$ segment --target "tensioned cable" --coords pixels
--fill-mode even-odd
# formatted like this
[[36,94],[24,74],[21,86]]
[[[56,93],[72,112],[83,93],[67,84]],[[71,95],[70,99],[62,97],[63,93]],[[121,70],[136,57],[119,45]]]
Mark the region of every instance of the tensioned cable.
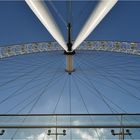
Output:
[[[40,92],[42,93],[38,95],[40,96],[35,97],[33,101],[28,104],[27,105],[27,106],[32,103],[33,102],[35,103],[33,104],[31,108],[28,112],[28,114],[30,114],[38,100],[43,92],[45,92],[45,87],[42,92]],[[13,140],[19,129],[18,130],[17,128],[15,132],[11,138],[11,140]],[[20,109],[18,113],[22,111],[24,108],[23,107],[21,111]],[[24,122],[26,118],[24,118],[22,122],[24,123]],[[37,99],[36,100],[36,98],[37,98]],[[35,101],[36,102],[34,102],[34,101]]]
[[[43,63],[36,67],[35,68],[39,68],[43,65],[48,66],[48,65],[54,63],[52,62],[56,62],[54,60],[52,61],[48,62],[50,63],[47,62]],[[24,68],[20,69],[15,69],[18,71],[14,71],[15,74],[20,73],[18,72],[24,69],[28,69],[27,68],[25,65]],[[11,73],[9,70],[8,74]],[[29,69],[31,67],[32,68],[30,65]],[[11,69],[13,69],[12,67]],[[39,69],[37,69],[37,70],[38,70]],[[36,70],[35,69],[35,71],[36,71]],[[26,72],[27,72],[27,71],[26,70]],[[19,76],[20,78],[20,75]]]
[[[19,129],[16,129],[12,137],[11,136],[11,140],[13,140]],[[27,106],[36,100],[37,97],[35,97],[33,101],[28,104],[27,105]],[[21,111],[20,109],[18,113],[21,112],[24,108],[23,107]],[[26,121],[25,120],[25,118],[24,118],[22,122]],[[33,107],[33,106],[32,105],[32,107]],[[32,108],[31,107],[31,109],[32,109]],[[29,111],[30,113],[30,110]]]
[[[36,86],[38,88],[40,85],[41,87],[44,82],[43,82],[41,83],[38,85],[38,83],[35,87],[35,85],[27,89],[25,89],[29,91],[35,88]],[[18,96],[19,96],[19,95],[24,93],[24,90],[15,95]],[[13,97],[15,97],[14,95]],[[12,97],[11,96],[11,98],[12,98]]]
[[[64,83],[61,90],[60,89],[60,93],[57,101],[52,114],[55,114],[56,112],[57,107],[59,103],[64,92],[65,86],[67,82],[68,78],[68,76],[67,76],[64,81]],[[44,136],[43,140],[45,140],[46,134],[45,133],[47,132],[44,132]],[[51,121],[54,119],[50,120]],[[62,80],[62,79],[61,78],[61,80]]]
[[[42,91],[41,93],[37,99],[34,105],[34,107],[33,105],[31,112],[33,109],[40,99],[43,94],[44,96],[44,94],[47,89],[49,85],[50,87],[50,85],[53,81],[53,79],[54,81],[57,73],[57,70],[56,70],[52,76],[50,80],[49,78],[49,81],[44,90],[43,89],[43,93]],[[59,66],[58,64],[59,67],[56,69],[59,69],[60,68],[60,64]]]
[[[29,65],[29,67],[26,67],[24,64],[22,67],[18,68],[15,69],[17,70],[13,69],[9,69],[9,67],[6,69],[8,70],[7,72],[5,68],[4,70],[4,73],[12,74],[12,73],[16,74],[14,73],[22,73],[22,71],[29,69],[27,68],[36,67],[34,68],[39,67],[40,67],[41,64],[36,66]],[[46,61],[45,63],[41,63],[43,64],[47,64]],[[3,68],[2,66],[1,70]],[[12,71],[11,72],[11,70],[12,70]]]
[[[19,113],[25,109],[27,107],[34,102],[34,101],[38,96],[38,95],[34,97],[30,102],[20,109],[21,110],[16,113]],[[23,103],[24,101],[24,100],[26,101],[28,100],[26,100],[25,99],[26,99],[26,97],[23,101],[22,99],[22,101],[21,101],[13,107],[11,109],[15,109],[18,105]],[[56,83],[58,80],[61,80],[61,76],[63,76],[63,74],[60,75],[56,77],[54,82]],[[6,113],[8,113],[12,110],[9,109]],[[34,92],[30,95],[28,96],[35,95]],[[41,83],[41,87],[42,85],[44,83]],[[30,99],[29,97],[28,99]],[[45,83],[45,85],[46,85],[46,84]],[[42,87],[41,88],[42,90]],[[50,87],[49,86],[49,88],[50,88]],[[40,91],[40,90],[39,89],[39,91]]]
[[[140,79],[129,78],[125,77],[119,77],[120,78],[126,78],[124,79],[136,82],[140,82]],[[110,75],[106,75],[106,76],[115,78],[119,78],[116,76]],[[134,88],[139,88],[139,86],[137,87],[135,86],[136,87]],[[134,86],[134,85],[131,85],[133,86]],[[110,74],[111,74],[111,73],[110,72]]]
[[61,90],[57,101],[52,114],[55,114],[56,112],[57,107],[61,99],[64,92],[65,86],[67,82],[68,78],[67,76],[64,81],[64,83]]
[[[138,86],[136,86],[129,83],[124,80],[124,78],[128,80],[129,80],[129,79],[122,76],[121,78],[121,76],[117,76],[111,75],[111,72],[110,74],[108,73],[107,75],[103,75],[105,76],[117,79],[118,80],[123,83],[125,83],[127,86],[132,87],[136,90],[139,91],[139,89],[136,89],[140,87]],[[140,81],[140,78],[139,80],[131,80],[136,82],[137,81],[137,82]],[[118,73],[118,75],[119,75],[119,74]]]
[[[35,103],[33,100],[34,103],[31,108],[28,112],[28,114],[30,114],[40,99],[45,92],[47,87],[51,84],[49,83],[53,83],[52,82],[55,78],[57,71],[56,71],[50,80],[47,85],[42,91],[39,95],[38,97],[37,95],[37,100],[35,97]],[[18,129],[17,129],[11,139],[13,140],[13,139],[17,133]],[[24,122],[26,118],[24,118],[23,122]],[[20,111],[21,111],[21,110],[20,109]],[[19,113],[19,112],[18,111],[18,113]]]
[[6,86],[8,84],[12,82],[17,80],[18,79],[23,77],[33,72],[34,71],[35,71],[41,67],[38,67],[34,69],[23,74],[15,78],[4,83],[0,85],[0,87]]
[[[120,108],[123,112],[128,113],[126,111],[122,110],[119,106],[115,104],[115,106],[119,107],[119,110]],[[82,80],[84,83],[83,85],[85,86],[85,82]],[[75,84],[76,86],[76,81],[74,79]],[[104,97],[107,99],[107,97],[105,95]],[[93,88],[93,87],[94,86],[90,87]],[[74,76],[76,77],[75,74]],[[112,101],[111,102],[114,104]],[[85,102],[84,104],[86,105]],[[103,94],[102,93],[102,95],[103,95]],[[83,98],[83,97],[82,96],[82,98]],[[83,100],[84,102],[84,99]],[[87,108],[87,107],[86,106],[86,108]],[[127,121],[128,121],[128,120],[127,119]]]
[[[121,82],[123,81],[124,83],[126,83],[126,85],[129,85],[130,86],[131,85],[132,87],[134,87],[134,88],[139,88],[139,86],[133,85],[128,83],[129,83],[123,80],[135,81],[134,82],[137,82],[140,81],[140,79],[129,78],[129,77],[127,77],[123,73],[117,73],[117,72],[112,70],[112,72],[110,72],[105,69],[104,69],[104,71],[107,71],[107,73],[103,74],[104,76],[107,76],[107,77],[117,78],[119,81],[121,77]],[[101,75],[96,75],[97,76],[103,77]],[[92,71],[92,70],[89,70],[89,71]],[[95,66],[95,65],[94,65]],[[97,67],[98,67],[98,66]],[[88,71],[88,70],[87,71]],[[94,71],[94,70],[93,71]]]
[[[120,63],[120,61],[116,62],[116,64],[120,64],[118,65],[113,64],[115,63],[111,64],[107,65],[107,69],[108,68],[109,68],[113,66],[117,66],[115,67],[121,68],[121,66],[123,66],[127,64],[135,64],[135,61],[132,61],[131,59],[131,61]],[[129,65],[127,66],[132,67],[133,67],[135,66]],[[104,65],[106,66],[106,64],[108,64],[108,63],[107,61]],[[110,64],[111,59],[109,62]],[[111,61],[114,62],[114,60]],[[122,60],[121,58],[120,60]],[[137,67],[136,65],[135,67]]]
[[[73,79],[73,81],[75,84],[73,85],[75,85],[78,92],[82,100],[82,101],[87,113],[90,114],[87,106],[82,95],[78,85],[76,81],[76,80]],[[73,74],[72,77],[74,77]]]
[[[121,89],[126,92],[120,92],[126,94],[138,100],[140,100],[140,97],[137,96],[131,93],[129,90],[126,89],[123,87],[121,85],[106,76],[109,77],[100,73],[99,73],[99,71],[98,72],[99,74],[101,74],[101,76],[102,76],[113,83]],[[120,81],[122,81],[121,77],[119,78]],[[126,85],[126,82],[125,82]],[[97,72],[97,71],[96,71]]]
[[[94,87],[93,83],[89,82],[91,81],[87,79],[90,84],[93,84],[91,86],[93,87],[91,87],[93,91],[94,88],[94,92],[95,90],[97,94],[92,94],[94,95],[100,99],[100,100],[104,101],[103,102],[108,108],[112,113],[117,112],[115,109],[110,106],[104,98],[101,92],[99,92],[95,86]],[[88,84],[87,81],[86,83]],[[92,92],[91,91],[91,93],[92,93]],[[98,95],[99,96],[97,96],[97,95]]]
[[44,88],[39,95],[35,96],[32,101],[27,104],[19,110],[16,114],[18,114],[31,104],[33,103],[33,104],[29,110],[27,114],[31,113],[31,112],[39,99],[40,99],[41,95],[45,92],[45,88]]
[[[106,56],[109,56],[113,54],[111,53],[105,54],[108,52],[104,53],[106,52],[96,51],[94,52],[93,50],[91,54],[91,51],[86,51],[86,52],[85,54],[82,50],[82,53],[84,53],[84,58],[85,60],[85,55],[88,55],[88,59],[89,57],[88,61],[93,61],[94,59],[94,63],[102,62],[100,61],[103,60],[107,58]],[[106,63],[105,62],[101,64],[106,66],[106,64],[109,65],[109,63],[113,61],[114,62],[114,58],[115,59],[113,55],[113,59],[108,59]],[[95,55],[93,58],[93,53]],[[83,57],[81,54],[81,59]],[[113,65],[117,66],[114,64],[114,63],[113,62]],[[119,59],[118,62],[120,63]],[[124,66],[123,63],[122,65]],[[120,60],[122,60],[121,58]]]
[[[107,52],[105,53],[105,52],[103,53],[103,54],[100,52],[103,55],[104,53],[105,55],[112,55],[113,59],[107,59],[107,58],[106,59],[107,59],[107,62],[104,63],[103,66],[105,66],[108,67],[110,64],[109,62],[112,62],[113,61],[114,62],[116,59],[115,58],[117,58],[117,61],[119,59],[119,60],[122,60],[122,58],[120,54],[118,59],[118,55],[116,56],[115,53],[112,54],[112,53],[107,53]],[[116,65],[116,61],[115,64],[114,63],[113,64],[111,64],[111,67],[112,65],[116,66],[116,67],[119,66],[120,67],[120,63],[122,63],[122,66],[124,66],[124,64],[130,63],[130,62],[133,63],[134,62],[135,63],[135,61],[133,61],[132,60],[131,61],[130,60],[128,61],[126,58],[125,61],[127,60],[127,62],[124,62],[122,63],[122,61],[118,61]],[[96,61],[95,61],[96,64]],[[108,64],[106,65],[106,64]],[[89,53],[88,53],[89,54]],[[107,54],[106,53],[107,53]],[[113,54],[114,54],[114,55]],[[124,54],[125,55],[125,54]],[[120,58],[120,59],[119,58]],[[117,65],[118,64],[118,65]]]
[[[31,66],[29,67],[33,66],[32,67],[41,65],[42,64],[44,63],[39,63],[38,65],[37,63],[35,64],[30,63],[32,64],[27,63],[29,64],[25,63],[21,62],[23,63],[19,62],[16,62],[15,60],[15,64],[18,66],[19,70],[22,70],[24,66]],[[9,67],[9,65],[14,65],[13,61],[10,61],[8,65],[6,65],[6,69],[4,65],[4,69],[6,70],[10,70],[8,69]]]
[[[99,66],[105,68],[108,66],[108,63],[110,63],[110,59],[109,62],[107,63],[107,65],[104,64],[101,64],[101,66]],[[93,60],[93,55],[91,59],[89,58],[89,60],[87,60],[93,62],[94,61],[96,63],[97,63],[96,60]],[[115,64],[112,65],[117,66],[116,62]],[[123,63],[122,66],[126,65]],[[105,67],[103,67],[105,65]],[[129,70],[128,68],[127,70]],[[82,57],[82,56],[81,56]],[[89,57],[89,56],[88,57]],[[92,61],[91,60],[92,60]]]
[[[4,99],[0,101],[0,105],[6,101],[12,98],[13,97],[17,96],[18,95],[20,94],[18,92],[24,88],[29,84],[35,80],[36,78],[40,76],[46,72],[46,66],[45,69],[42,71],[37,75],[34,76],[36,77],[34,77],[26,83],[20,88],[13,92],[5,98]],[[39,69],[41,68],[39,67],[38,67]],[[16,93],[17,93],[17,94],[16,95]]]
[[[122,64],[122,61],[118,61],[118,60],[122,60],[122,57],[118,54],[117,56],[113,53],[109,52],[96,51],[92,51],[94,53],[90,53],[91,51],[85,51],[85,54],[83,51],[79,51],[81,52],[85,55],[92,56],[92,58],[93,60],[93,55],[97,55],[97,53],[100,54],[96,57],[94,58],[96,61],[94,62],[101,60],[99,59],[104,60],[103,58],[106,58],[107,60],[107,62],[103,65],[108,66],[110,66],[110,63],[108,63],[108,61],[111,62],[115,62],[116,61],[116,57],[117,59],[117,64],[119,64],[119,65],[113,64],[115,63],[111,64],[111,66],[120,66],[121,63],[123,67],[124,64],[135,63],[135,61],[129,60],[129,62],[126,58],[126,60],[124,60],[128,62],[124,62]],[[108,56],[108,58],[105,56],[110,55],[110,58],[112,55],[113,59],[110,59]],[[122,54],[125,55],[127,54]],[[82,55],[81,56],[82,58]],[[97,58],[98,57],[98,60]],[[106,65],[107,64],[109,65]]]
[[[33,96],[32,95],[35,95],[34,92],[32,94],[28,96],[27,97],[27,98],[24,99],[12,107],[5,113],[3,114],[6,114],[10,112],[14,109],[21,104],[22,104],[28,100],[29,99],[31,98],[28,98]],[[33,86],[31,89],[36,87],[38,88],[39,86],[43,86],[41,85],[45,82],[41,82],[43,83],[40,83],[40,85],[36,85],[35,87]],[[61,75],[55,78],[55,80],[62,76],[64,74],[61,74]],[[29,89],[28,90],[29,92]]]
[[69,87],[68,91],[69,95],[69,109],[70,115],[72,110],[71,111],[72,107],[71,109],[71,75],[69,75],[68,87]]
[[[106,79],[111,82],[116,86],[118,86],[121,90],[125,91],[120,93],[122,93],[130,96],[138,100],[140,100],[140,98],[136,96],[123,87],[121,86],[119,86],[121,85],[117,83],[106,76],[102,74],[102,73],[98,71],[94,68],[92,67],[94,70]],[[86,63],[82,61],[82,63],[87,64],[85,65],[90,65]]]
[[[26,65],[24,64],[31,66],[35,66],[39,64],[40,66],[41,63],[32,64],[31,58],[29,62],[31,63],[30,64],[24,61],[24,62],[20,60],[20,62],[14,59],[10,58],[9,59],[10,62],[11,60],[12,64],[10,63],[8,63],[12,65],[13,63],[14,62],[19,65],[24,65],[22,64]],[[43,62],[42,65],[45,61],[46,63],[45,59],[44,61],[41,61],[44,60],[40,58],[41,59],[38,58],[36,59],[40,59],[37,61],[41,60],[40,61]],[[5,59],[1,60],[0,61],[8,61]],[[32,55],[33,54],[28,54],[28,57]],[[51,55],[51,53],[48,54]],[[49,52],[44,52],[47,53]],[[18,57],[20,56],[15,56]],[[42,57],[43,57],[43,56],[42,55]]]
[[[33,66],[41,66],[41,65],[46,65],[46,64],[48,65],[48,64],[51,64],[52,63],[52,61],[48,63],[49,62],[43,61],[43,63],[40,62],[40,63],[38,63],[39,65],[35,65],[31,63],[31,64],[29,64],[30,67],[26,67],[26,65],[22,65],[22,67],[20,67],[19,69],[16,68],[16,71],[15,71],[15,69],[9,69],[9,65],[7,69],[8,69],[8,71],[10,70],[10,72],[7,73],[12,73],[11,70],[14,70],[13,73],[16,73],[16,71],[19,73],[22,70],[23,71],[23,70],[26,70],[27,68],[30,68],[32,66],[33,67]],[[51,56],[53,54],[49,53],[49,56]],[[6,69],[4,69],[4,72],[7,72]],[[55,58],[55,55],[52,56],[53,58]],[[13,66],[13,64],[12,63],[10,63],[8,65],[11,64]],[[1,69],[3,69],[5,67],[5,65]],[[13,62],[13,61],[12,61]],[[20,62],[19,62],[20,63]],[[7,66],[7,65],[6,65]]]
[[[50,73],[51,74],[49,71],[48,74]],[[53,72],[53,71],[52,70],[52,72]],[[33,74],[32,73],[32,75],[33,75]]]
[[[126,70],[125,66],[124,68],[123,66],[129,64],[135,64],[135,61],[131,61],[120,63],[119,59],[118,62],[115,61],[115,65],[113,62],[114,62],[114,60],[109,60],[107,62],[103,64],[104,67],[110,69],[108,68],[113,68],[114,65],[115,67],[118,68],[122,68]],[[128,65],[128,67],[133,68],[137,68],[137,66],[133,65]],[[113,64],[111,64],[109,63],[112,61]],[[120,60],[122,60],[121,58]],[[106,65],[107,64],[109,65]]]
[[[115,71],[119,73],[121,74],[123,72],[126,71],[130,73],[132,75],[137,74],[135,73],[136,71],[140,72],[136,69],[140,69],[140,67],[131,66],[130,68],[130,65],[125,64],[127,63],[122,64],[122,66],[118,67],[117,65],[120,65],[116,63],[116,65],[110,67],[108,67],[104,65],[100,65],[100,66],[95,63],[96,65],[100,67],[105,69],[106,70],[110,72]],[[127,65],[127,69],[123,67],[126,65]],[[114,74],[116,74],[115,72]],[[114,63],[115,63],[115,62],[114,61]],[[133,68],[133,69],[132,70],[132,68]],[[121,73],[120,73],[120,72],[121,72]]]
[[[131,63],[132,63],[132,64],[136,62],[134,61],[132,61],[132,60],[128,62],[124,62],[122,63],[122,58],[121,59],[117,58],[117,62],[116,59],[114,62],[115,57],[114,59],[114,56],[113,57],[113,59],[107,59],[107,62],[102,63],[101,67],[106,68],[108,68],[110,66],[115,66],[115,68],[122,66],[124,67],[124,65]],[[89,59],[87,60],[92,62],[94,59],[95,64],[96,63],[101,59],[98,58],[97,60],[97,56],[95,60],[95,56],[93,60],[93,56],[91,57],[90,58],[91,54],[90,56],[88,54]],[[107,55],[110,56],[108,55],[112,55],[111,53],[107,54],[106,56],[106,53],[104,53],[104,55],[101,53],[99,53],[103,55],[101,56],[105,56],[103,57],[99,57],[102,58],[103,61],[103,58],[106,58]],[[112,64],[109,63],[112,62]],[[128,70],[130,69],[125,69]],[[121,63],[121,65],[120,64],[120,63],[121,62]],[[85,56],[84,57],[85,59]],[[115,62],[115,65],[114,63]],[[120,59],[121,61],[120,60],[119,62]]]
[[69,0],[67,2],[67,23],[72,23],[72,2],[73,1]]
[[83,62],[82,61],[82,63],[83,63]]
[[[127,69],[123,66],[126,65],[126,63],[123,63],[125,64],[121,64],[123,65],[119,67],[120,66],[115,66],[115,64],[113,68],[113,66],[109,67],[101,66],[104,68],[109,71],[113,71],[111,70],[115,69],[115,71],[120,72],[121,71],[122,73],[122,69],[124,71],[126,71],[132,74],[137,74],[135,72],[138,70],[134,69],[131,68],[138,68],[140,67],[130,66],[128,64]],[[117,65],[117,64],[116,63],[116,65]]]
[[[92,56],[90,55],[91,53],[91,51],[84,51],[86,52],[82,51],[80,51],[78,52],[82,52],[83,55],[84,53],[84,57],[87,56],[88,56],[89,60],[91,60],[89,59],[96,61],[94,62],[98,62],[101,58],[101,60],[105,60],[104,59],[106,56],[105,52],[104,54],[103,54],[98,51],[94,52],[94,50]],[[82,55],[79,56],[82,57]],[[93,56],[94,54],[94,58]],[[78,54],[77,53],[77,55],[78,55]],[[91,57],[92,57],[92,58],[91,59]]]
[[[22,104],[28,100],[32,97],[33,97],[34,93],[34,92],[28,96],[24,99],[16,104],[3,114],[7,114],[15,109],[17,109],[15,108]],[[40,92],[40,89],[39,90]]]
[[[90,93],[94,92],[90,90],[93,90],[92,84],[91,86],[89,83],[86,83],[88,82],[80,78],[80,76],[75,77],[77,76],[74,77],[79,81],[80,81],[80,82],[83,86],[87,86],[87,88],[90,92]],[[103,97],[110,102],[119,109],[123,112],[128,113],[123,109],[121,109],[123,108],[119,106],[111,100],[106,96],[102,94]],[[114,108],[113,110],[118,113]],[[95,96],[98,97],[99,99],[99,96]]]
[[[86,5],[85,3],[84,5],[80,10],[79,14],[77,15],[75,19],[76,19],[74,23],[75,28],[76,27],[78,27],[76,26],[81,27],[82,24],[83,26],[83,22],[81,20],[80,22],[82,16],[82,20],[84,18],[85,21],[87,18],[87,15],[90,14],[89,11],[90,6],[93,6],[95,4],[91,3],[93,4],[89,4],[94,1],[86,1]],[[85,14],[86,16],[84,16]],[[85,1],[84,0],[84,2],[85,2]]]
[[[94,88],[96,90],[96,93],[98,93],[98,95],[100,95],[100,98],[106,105],[110,109],[112,113],[114,113],[114,109],[106,101],[100,92],[96,89],[95,85]],[[92,85],[92,88],[93,88],[93,85]],[[79,67],[80,67],[80,64]],[[81,70],[82,70],[82,69]],[[82,71],[83,72],[83,71]],[[115,111],[116,112],[116,111]]]
[[[67,13],[66,11],[67,15],[66,18],[67,16],[67,24],[70,23],[71,25],[72,26],[73,26],[73,22],[72,11],[72,0],[68,0],[67,2],[66,0],[66,5],[67,11],[66,9]],[[71,30],[71,35],[73,35],[73,30]],[[68,28],[68,27],[67,26],[67,28]]]
[[[111,74],[111,76],[110,73],[108,72],[108,70],[104,69],[104,71],[106,71],[107,74],[110,74],[106,76],[109,76],[109,77],[114,77],[114,78],[116,77],[119,78],[119,79],[122,82],[123,81],[123,83],[125,83],[126,85],[130,86],[130,85],[133,86],[136,89],[137,87],[128,83],[122,79],[124,77],[124,74],[123,75],[121,75],[121,80],[119,76],[112,76],[112,74],[114,74],[114,70],[113,73]],[[103,66],[102,65],[100,66],[100,65],[97,65],[94,63],[94,67],[96,65],[96,67],[101,67],[102,70],[105,67]],[[115,74],[120,75],[120,73],[119,74],[117,74],[118,71],[116,72],[115,70]],[[127,69],[127,72],[129,69]],[[93,61],[91,61],[92,63]],[[90,60],[88,62],[90,61]],[[82,57],[81,57],[82,58]],[[85,60],[84,61],[85,61]],[[124,65],[123,65],[124,66]],[[116,68],[116,67],[115,67]],[[109,75],[110,75],[110,76]]]
[[[77,83],[76,84],[76,80],[73,80],[73,82],[74,82],[78,92],[81,98],[87,113],[90,114],[87,106],[81,92]],[[95,131],[99,139],[100,140],[100,136],[97,129],[95,129]],[[90,120],[93,121],[91,117],[90,116]]]
[[[90,81],[90,79],[87,77],[87,75],[84,73],[84,71],[81,69],[81,73],[83,73],[84,76],[87,80],[92,85],[92,90],[94,88],[95,91],[96,91],[96,92],[99,95],[100,98],[113,114],[114,112],[117,112],[114,108],[111,107],[111,106],[107,103],[107,101],[104,99],[104,97],[102,96],[102,93],[96,88],[96,86]],[[117,116],[116,119],[119,121],[121,120]],[[79,65],[79,64],[78,64]],[[80,67],[80,66],[79,67]]]
[[[70,118],[70,125],[71,127],[71,116],[72,110],[72,106],[70,105],[72,105],[71,101],[72,103],[71,94],[72,94],[71,91],[71,75],[68,75],[69,79],[68,84],[68,88],[69,100],[69,104]],[[70,127],[70,139],[71,140],[72,140],[72,131]]]
[[112,113],[114,113],[114,109],[112,109],[112,108],[106,101],[100,92],[90,80],[81,68],[80,65],[78,64],[80,69],[81,69],[81,72],[83,75],[92,86],[96,92],[100,97],[101,99],[109,109]]
[[86,5],[85,3],[84,6],[81,8],[79,13],[77,17],[76,18],[76,23],[79,23],[77,22],[81,17],[82,15],[83,17],[83,13],[84,13],[89,10],[88,9],[87,7],[90,5],[88,4],[92,1],[86,1]]
[[[24,64],[23,67],[19,69],[16,69],[18,73],[20,71],[22,70],[23,71],[24,69],[30,68],[31,66],[33,66],[33,64],[29,65],[30,67],[27,67]],[[43,64],[46,65],[47,64],[47,65],[52,62],[51,62],[48,63],[47,61],[44,61],[44,63],[40,63],[40,65],[38,65],[39,66],[43,65]],[[9,67],[8,67],[8,71],[7,72],[8,72],[8,74],[11,73],[11,70],[14,70],[14,74],[16,72],[15,69],[9,69]],[[53,57],[55,57],[55,55]],[[2,69],[4,66],[3,66]],[[4,72],[5,72],[5,69]],[[49,55],[50,56],[50,54]],[[10,70],[10,71],[9,70]],[[8,71],[9,71],[9,72]]]
[[54,9],[55,12],[59,17],[66,27],[67,27],[67,22],[65,20],[56,7],[53,3],[52,1],[48,1],[53,9]]

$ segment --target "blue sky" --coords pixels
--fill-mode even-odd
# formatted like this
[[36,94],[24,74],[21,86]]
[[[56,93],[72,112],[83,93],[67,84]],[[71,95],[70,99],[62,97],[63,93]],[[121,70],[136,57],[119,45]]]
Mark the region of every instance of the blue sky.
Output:
[[[40,22],[30,9],[26,4],[24,1],[5,1],[7,2],[1,1],[0,8],[0,46],[5,45],[23,43],[27,42],[46,41],[52,41],[53,39],[42,24]],[[117,40],[136,41],[140,41],[140,29],[139,31],[140,20],[139,16],[140,10],[140,2],[138,1],[121,1],[117,3],[117,4],[111,11],[98,26],[95,30],[88,38],[88,40]],[[72,12],[73,30],[73,34],[72,38],[75,39],[82,26],[96,4],[96,2],[88,1],[83,1],[81,2],[77,1],[73,1],[72,4]],[[67,8],[67,4],[64,0],[63,2],[53,1],[53,5],[57,8],[58,11],[65,21],[67,21],[68,13],[69,12],[65,9]],[[61,19],[57,16],[55,12],[52,8],[50,4],[50,2],[46,2],[51,11],[60,27],[62,32],[66,39],[66,28]]]
[[[107,104],[101,99],[103,99],[98,93],[97,89],[118,104],[123,108],[129,112],[139,112],[139,108],[134,108],[134,106],[139,106],[139,97],[138,93],[139,89],[139,77],[138,77],[140,69],[139,64],[140,61],[138,57],[127,56],[123,57],[119,53],[117,57],[116,53],[112,55],[107,53],[96,53],[92,55],[87,53],[87,55],[82,52],[75,55],[75,66],[76,70],[74,73],[88,83],[87,86],[89,86],[89,83],[97,88],[87,91],[88,87],[84,89],[82,85],[76,77],[70,77],[77,82],[78,82],[81,92],[90,93],[95,92],[94,98],[91,98],[90,95],[85,96],[85,101],[91,113],[103,113],[112,111],[107,106]],[[25,97],[29,94],[35,92],[39,94],[51,77],[58,68],[58,78],[60,73],[62,73],[62,83],[57,81],[59,84],[55,84],[54,87],[49,90],[50,95],[43,95],[48,96],[47,103],[45,98],[41,98],[39,104],[33,112],[40,113],[51,113],[57,101],[57,100],[60,102],[58,110],[59,113],[69,113],[69,94],[70,90],[69,88],[70,80],[65,72],[65,57],[60,53],[57,54],[58,56],[47,54],[49,55],[44,54],[37,54],[26,56],[13,57],[0,62],[1,64],[1,96],[2,108],[1,113],[6,112],[4,107],[8,109],[10,104],[16,104],[15,100],[20,100],[22,102]],[[5,45],[25,43],[29,42],[54,41],[54,40],[30,9],[24,1],[8,1],[6,2],[0,2],[0,43],[1,46]],[[138,13],[140,13],[140,2],[136,1],[133,2],[129,1],[120,1],[110,12],[87,39],[88,40],[116,40],[139,41],[140,32],[139,28],[140,20]],[[75,39],[78,33],[91,12],[95,7],[97,3],[96,1],[72,1],[72,15],[71,19],[73,26],[73,34],[72,38]],[[68,2],[64,1],[56,1],[50,2],[46,1],[46,3],[50,9],[64,36],[67,39],[65,22],[67,22],[69,17],[68,10]],[[83,101],[78,93],[78,88],[72,83],[73,95],[72,99],[73,113],[87,112],[84,106]],[[3,101],[13,93],[15,95],[20,92],[25,93],[27,92],[26,96],[22,94],[9,100],[11,102]],[[45,74],[40,74],[40,73],[45,67],[47,72],[53,71],[51,75]],[[123,112],[121,110],[110,102],[110,105],[119,112]],[[91,108],[94,102],[98,102],[98,107]],[[67,80],[66,88],[63,88],[65,82],[65,75]],[[61,110],[66,102],[68,103],[65,109]],[[31,99],[35,96],[31,96],[29,102],[36,99]],[[60,96],[62,96],[63,101],[58,100]],[[33,69],[39,65],[39,69],[35,70]],[[83,76],[83,70],[88,77]],[[91,84],[89,80],[97,81]],[[124,103],[123,100],[127,97],[128,100]],[[4,83],[8,81],[14,81],[7,84]],[[64,93],[63,97],[61,94],[62,88]],[[23,103],[19,108],[19,111],[24,105]],[[57,64],[62,67],[57,68]],[[56,89],[57,89],[60,93],[56,93]],[[130,94],[134,91],[134,96]],[[27,106],[27,110],[32,106]],[[83,55],[88,56],[84,59]],[[52,59],[56,60],[51,63]],[[34,76],[38,76],[37,80]],[[31,87],[31,91],[27,89]],[[76,104],[78,100],[80,104]],[[83,61],[86,60],[89,64]],[[25,74],[25,77],[20,75]],[[34,78],[36,81],[32,82]],[[38,80],[39,76],[40,75],[40,80]],[[95,59],[97,61],[91,61]],[[75,91],[77,95],[74,95]],[[18,110],[17,108],[14,113]],[[44,77],[48,79],[43,79]],[[131,105],[133,102],[133,107]],[[50,65],[48,69],[48,65]]]

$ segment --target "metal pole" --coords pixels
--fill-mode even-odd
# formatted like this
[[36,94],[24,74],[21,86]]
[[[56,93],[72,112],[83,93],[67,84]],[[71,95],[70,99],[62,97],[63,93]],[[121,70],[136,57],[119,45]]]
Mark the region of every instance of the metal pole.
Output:
[[[123,140],[124,131],[123,128],[120,128],[120,140]],[[121,114],[121,127],[122,125],[122,118],[123,116]]]
[[124,140],[124,136],[125,136],[124,132],[124,128],[122,128],[122,140]]
[[67,71],[70,75],[74,70],[73,65],[73,56],[75,53],[72,49],[71,36],[71,23],[68,23],[68,43],[67,41],[68,52],[65,52],[66,56],[66,73]]
[[57,140],[58,136],[57,130],[57,126],[56,128],[56,140]]
[[56,140],[57,140],[57,134],[58,136],[57,129],[57,114],[56,117]]
[[124,128],[121,128],[120,131],[119,136],[119,140],[124,140]]

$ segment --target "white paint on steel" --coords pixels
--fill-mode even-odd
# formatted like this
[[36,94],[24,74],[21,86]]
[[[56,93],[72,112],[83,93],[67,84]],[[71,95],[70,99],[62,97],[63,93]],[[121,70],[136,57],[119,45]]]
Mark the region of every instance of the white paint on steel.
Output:
[[93,11],[83,27],[80,32],[73,45],[72,48],[74,51],[88,36],[96,27],[107,14],[113,7],[117,2],[119,0],[102,0],[98,5],[94,11],[93,9]]
[[32,10],[37,17],[38,17],[41,22],[46,28],[54,38],[60,45],[61,46],[67,51],[67,46],[61,33],[57,25],[50,12],[47,6],[44,1],[30,0],[25,0],[28,5]]

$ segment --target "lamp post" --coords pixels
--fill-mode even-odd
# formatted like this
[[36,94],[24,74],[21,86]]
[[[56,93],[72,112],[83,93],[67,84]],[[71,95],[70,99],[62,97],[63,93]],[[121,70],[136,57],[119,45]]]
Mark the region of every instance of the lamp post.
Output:
[[123,127],[120,132],[116,133],[115,130],[111,130],[111,134],[114,136],[118,135],[119,136],[119,140],[124,140],[124,137],[127,135],[131,136],[133,134],[129,132],[131,131],[128,129],[127,128],[125,132]]
[[52,133],[51,130],[48,130],[48,131],[47,135],[50,136],[51,135],[55,135],[56,136],[56,140],[58,139],[58,135],[62,135],[65,136],[66,134],[66,130],[64,129],[62,133],[58,133],[57,131],[57,127],[56,129],[56,133]]

